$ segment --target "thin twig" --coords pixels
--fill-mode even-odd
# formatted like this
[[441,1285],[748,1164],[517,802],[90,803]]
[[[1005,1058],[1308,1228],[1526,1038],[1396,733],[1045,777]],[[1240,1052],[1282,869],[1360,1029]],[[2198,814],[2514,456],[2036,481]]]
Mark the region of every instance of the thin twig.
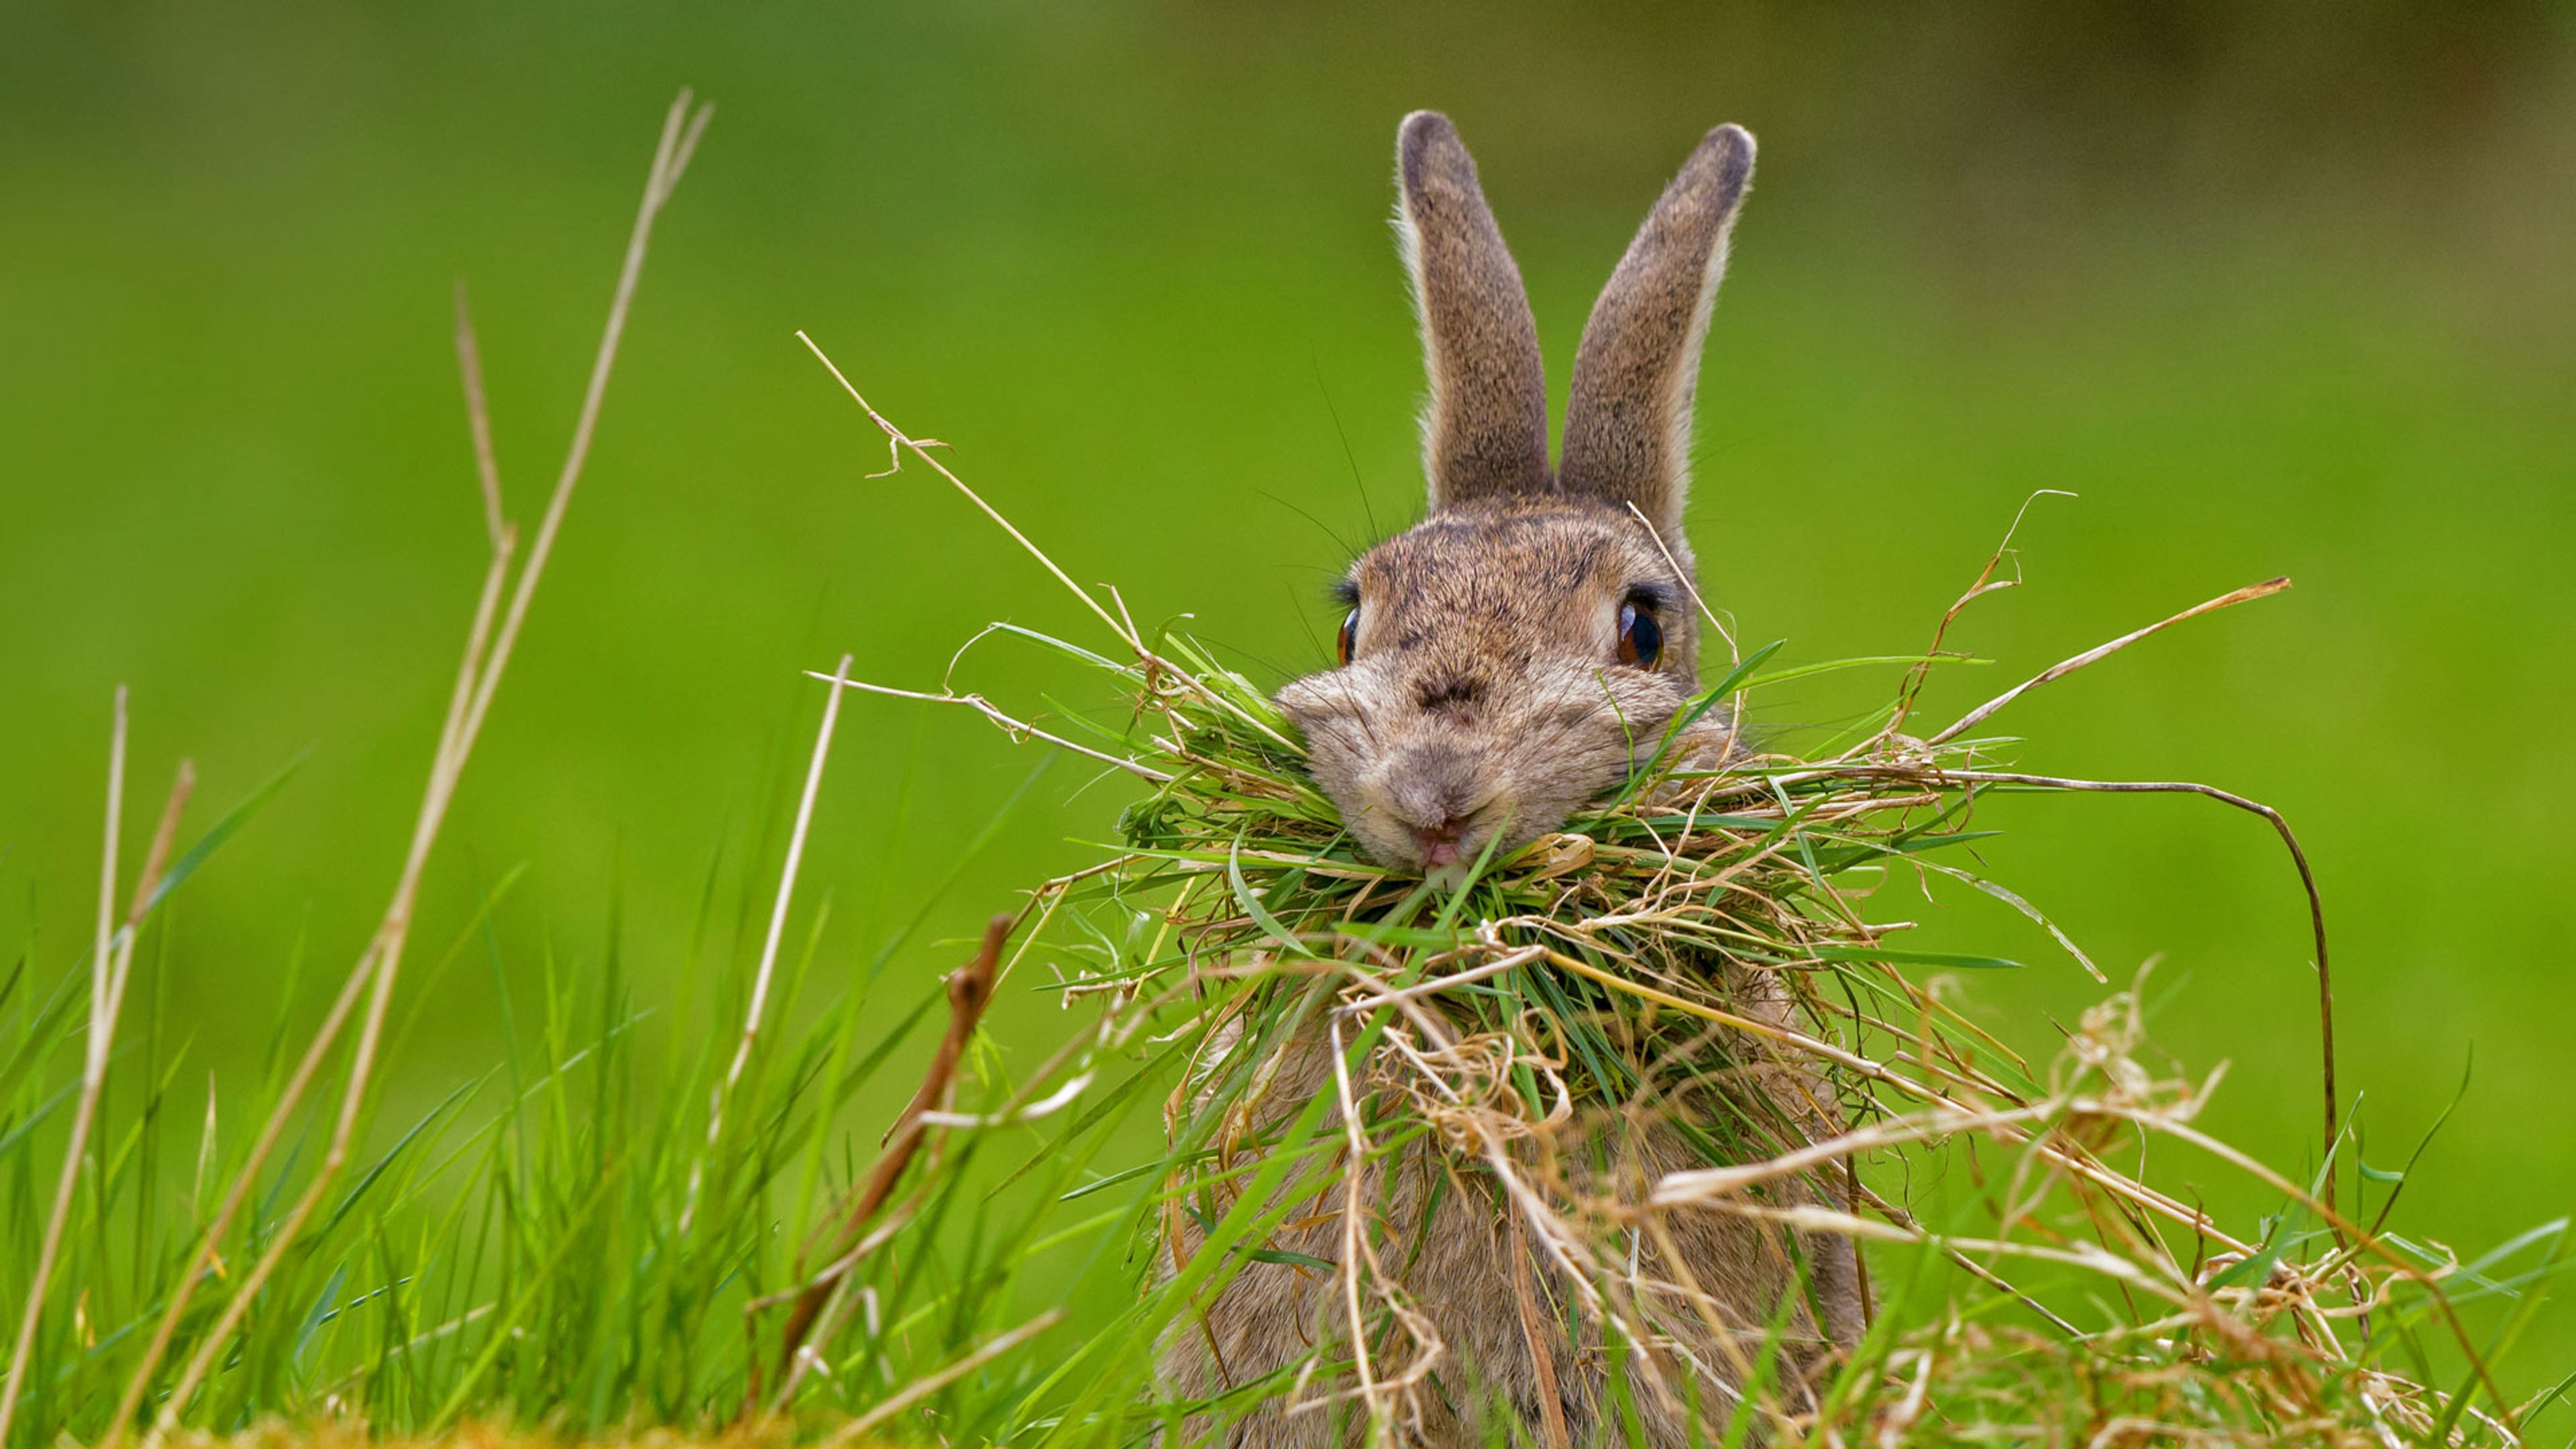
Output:
[[1512,1285],[1525,1345],[1530,1353],[1546,1442],[1550,1449],[1571,1449],[1570,1433],[1564,1415],[1553,1359],[1534,1295],[1525,1230],[1520,1214],[1508,1214]]
[[712,106],[692,106],[691,93],[684,88],[670,109],[634,224],[567,454],[494,648],[493,662],[475,696],[464,737],[469,746],[477,734],[543,572],[587,459],[656,219],[678,183],[711,116]]
[[1684,567],[1662,533],[1633,500],[1626,505],[1629,511],[1645,529],[1703,617],[1728,647],[1731,666],[1741,664],[1740,648],[1733,634],[1704,599],[1694,580],[1694,570]]
[[481,365],[464,279],[459,278],[455,285],[455,341],[477,471],[485,509],[488,542],[495,552],[499,551],[506,522]]
[[[977,956],[946,979],[951,1020],[915,1095],[899,1115],[865,1184],[834,1214],[840,1221],[830,1235],[833,1242],[849,1243],[886,1202],[930,1130],[923,1120],[927,1113],[945,1102],[953,1088],[955,1072],[990,1000],[1003,949],[1017,917],[1005,913],[989,920]],[[773,1408],[783,1408],[813,1357],[806,1342],[819,1314],[857,1260],[846,1254],[817,1274],[797,1297],[783,1331],[778,1370],[781,1382]],[[759,1386],[755,1380],[751,1392],[756,1401]]]
[[827,696],[783,861],[763,949],[754,976],[736,1049],[724,1076],[711,1095],[706,1142],[708,1150],[693,1163],[677,1230],[685,1237],[692,1226],[707,1163],[721,1139],[726,1104],[747,1065],[759,1031],[789,915],[791,901],[831,745],[845,683],[854,658],[844,654],[832,679],[835,687]]
[[[2274,827],[2293,861],[2307,899],[2318,979],[2324,1150],[2332,1152],[2339,1133],[2333,991],[2325,916],[2314,872],[2285,816],[2272,806],[2215,787],[2194,782],[2100,781],[2017,772],[1942,770],[1943,777],[1964,782],[2024,784],[2046,788],[2085,792],[2195,794],[2262,817]],[[2323,1199],[2330,1210],[2336,1201],[2335,1175],[2329,1171],[2323,1185]]]
[[2208,613],[2282,592],[2292,585],[2287,577],[2277,578],[2240,588],[2138,629],[2061,662],[1977,707],[1924,742],[1926,746],[1936,747],[1950,741],[2013,702],[2024,693],[2072,673],[2167,628]]
[[160,886],[185,808],[196,786],[194,761],[183,758],[178,765],[171,790],[165,801],[164,810],[148,846],[143,868],[137,877],[125,923],[129,930],[138,928]]
[[1006,1353],[1061,1320],[1063,1309],[1049,1309],[1029,1322],[993,1338],[957,1362],[919,1380],[886,1399],[835,1431],[823,1443],[830,1449],[842,1449],[904,1409]]
[[132,951],[132,933],[114,930],[120,832],[128,737],[127,688],[120,684],[114,692],[100,887],[91,970],[91,999],[79,1096],[55,1192],[15,1342],[5,1386],[0,1386],[0,1443],[5,1443],[22,1392],[51,1274],[60,1247],[101,1094]]
[[2019,576],[1998,580],[1994,575],[2013,554],[2013,540],[2032,508],[2042,496],[2075,497],[2070,491],[2042,488],[2025,497],[2002,538],[1969,587],[1946,609],[1936,625],[1930,644],[1899,685],[1896,702],[1887,721],[1875,735],[1852,752],[1857,755],[1873,754],[1884,742],[1899,735],[1942,652],[1949,628],[1971,603],[1991,592],[2019,585]]
[[1339,1014],[1327,1016],[1329,1049],[1340,1116],[1343,1122],[1350,1167],[1342,1186],[1342,1260],[1336,1275],[1341,1282],[1359,1396],[1364,1404],[1370,1423],[1369,1442],[1374,1445],[1386,1442],[1393,1411],[1379,1387],[1370,1355],[1361,1292],[1363,1266],[1375,1267],[1367,1252],[1362,1222],[1364,1170],[1370,1149],[1352,1089]]
[[[103,987],[107,980],[117,881],[121,814],[128,739],[128,689],[120,683],[114,694],[110,763],[100,887],[92,965],[94,990]],[[93,1038],[99,1033],[101,1024],[94,1014],[90,1024]]]
[[916,691],[826,675],[809,670],[808,677],[834,682],[841,688],[854,689],[887,697],[961,706],[974,710],[1014,739],[1034,738],[1109,765],[1153,783],[1169,783],[1175,776],[1148,767],[1133,759],[1116,756],[1067,740],[1008,715],[981,695]]
[[871,477],[885,477],[899,470],[906,450],[936,471],[1035,559],[1140,657],[1147,653],[1139,636],[1101,605],[1091,593],[1078,585],[1037,545],[929,452],[929,448],[947,446],[934,439],[914,439],[895,426],[871,405],[810,336],[800,329],[796,334],[889,440],[890,468]]

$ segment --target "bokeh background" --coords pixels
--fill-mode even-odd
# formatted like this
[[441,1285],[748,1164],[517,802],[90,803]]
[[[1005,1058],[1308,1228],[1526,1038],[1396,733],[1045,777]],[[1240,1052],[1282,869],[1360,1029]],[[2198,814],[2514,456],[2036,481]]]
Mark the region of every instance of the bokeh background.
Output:
[[[2332,913],[2344,1074],[2375,1164],[2393,1166],[2469,1079],[2397,1221],[2417,1237],[2483,1247],[2576,1206],[2568,1063],[2576,592],[2576,13],[2557,5],[1348,6],[1127,4],[349,7],[31,2],[0,6],[0,954],[71,970],[84,950],[110,689],[133,685],[138,796],[188,754],[220,805],[310,750],[288,790],[179,900],[165,990],[218,1074],[265,1052],[289,959],[334,979],[362,943],[396,869],[484,551],[447,331],[452,281],[472,284],[513,512],[532,519],[552,479],[659,114],[684,81],[719,103],[715,124],[659,236],[590,473],[432,876],[423,942],[451,939],[485,882],[525,867],[499,918],[515,959],[595,969],[614,929],[647,997],[669,990],[711,879],[722,931],[766,901],[778,813],[821,701],[806,667],[925,687],[988,619],[1089,637],[1054,585],[925,472],[869,481],[883,444],[790,335],[807,327],[896,422],[954,443],[957,467],[1080,578],[1118,583],[1141,619],[1184,613],[1263,680],[1316,666],[1333,624],[1322,588],[1347,551],[1417,511],[1415,341],[1386,226],[1395,120],[1430,105],[1461,124],[1528,280],[1559,393],[1588,302],[1671,169],[1710,123],[1747,123],[1763,157],[1707,355],[1693,529],[1714,603],[1802,661],[1915,650],[2036,489],[2018,544],[2025,587],[1978,604],[1952,638],[1998,664],[1945,676],[1927,711],[1942,718],[2060,657],[2241,583],[2289,573],[2290,594],[2168,634],[2015,707],[2022,763],[2052,773],[2207,780],[2277,804],[2302,832]],[[2154,957],[2159,1041],[2192,1070],[2232,1064],[2210,1123],[2290,1167],[2316,1158],[2314,987],[2296,878],[2263,825],[2202,801],[2015,801],[1986,859],[2123,980]],[[1059,761],[970,853],[1043,756],[920,706],[851,701],[802,897],[823,905],[819,979],[852,981],[918,915],[885,967],[909,1005],[981,917],[1110,838],[1121,789]],[[2098,992],[2036,931],[1988,901],[1891,902],[1938,938],[2032,963],[1962,984],[1973,1011],[2034,1051]],[[425,1094],[499,1059],[491,980],[429,972],[394,1091]],[[958,678],[1036,709],[1103,706],[1027,650],[987,640]],[[1788,735],[1847,722],[1894,685],[1885,668],[1795,685],[1762,705]],[[2576,1315],[2549,1314],[2506,1377],[2526,1386],[2576,1363]],[[996,1016],[1012,1051],[1049,1043],[1066,1019],[1026,994]]]

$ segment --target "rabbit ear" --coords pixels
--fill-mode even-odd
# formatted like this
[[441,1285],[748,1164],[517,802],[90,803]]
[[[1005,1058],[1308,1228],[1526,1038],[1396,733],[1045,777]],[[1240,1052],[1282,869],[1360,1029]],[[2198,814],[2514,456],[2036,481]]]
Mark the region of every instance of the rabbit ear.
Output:
[[1423,416],[1423,449],[1434,511],[1480,498],[1550,491],[1545,383],[1535,326],[1522,282],[1480,189],[1474,162],[1447,117],[1426,110],[1408,115],[1400,127],[1398,148],[1399,204],[1397,224],[1424,342],[1430,396]]
[[1578,351],[1570,388],[1560,485],[1565,492],[1621,504],[1634,503],[1669,539],[1678,540],[1687,488],[1692,406],[1705,330],[1728,253],[1728,236],[1752,173],[1756,144],[1745,130],[1728,124],[1710,132],[1663,194],[1596,303]]

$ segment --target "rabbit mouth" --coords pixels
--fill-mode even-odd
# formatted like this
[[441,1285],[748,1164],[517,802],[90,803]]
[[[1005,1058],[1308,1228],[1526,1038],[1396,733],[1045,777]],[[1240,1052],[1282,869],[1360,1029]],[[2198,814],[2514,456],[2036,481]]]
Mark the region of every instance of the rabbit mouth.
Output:
[[1457,836],[1427,829],[1416,828],[1411,833],[1419,851],[1421,862],[1427,867],[1438,867],[1458,862],[1461,858],[1461,842]]
[[1464,886],[1480,857],[1484,855],[1492,843],[1493,832],[1466,828],[1407,827],[1404,832],[1414,853],[1413,867],[1428,881],[1443,889],[1456,890]]
[[1410,855],[1409,863],[1428,874],[1446,870],[1462,872],[1489,849],[1511,843],[1499,838],[1509,834],[1508,810],[1497,817],[1495,794],[1491,793],[1468,810],[1427,820],[1412,819],[1397,811],[1385,812],[1402,844],[1394,854]]
[[1428,868],[1437,868],[1458,863],[1466,857],[1467,838],[1459,828],[1414,826],[1408,831],[1416,847],[1421,864]]

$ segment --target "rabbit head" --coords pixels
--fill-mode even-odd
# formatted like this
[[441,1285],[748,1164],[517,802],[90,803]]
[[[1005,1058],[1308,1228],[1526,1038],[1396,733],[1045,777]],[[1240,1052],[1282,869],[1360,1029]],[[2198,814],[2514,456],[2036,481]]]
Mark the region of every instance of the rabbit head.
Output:
[[1430,510],[1422,523],[1366,552],[1346,574],[1339,667],[1289,683],[1278,700],[1307,736],[1312,772],[1370,856],[1391,867],[1434,870],[1548,834],[1654,752],[1697,685],[1693,558],[1682,535],[1693,393],[1706,325],[1754,158],[1753,137],[1733,125],[1710,131],[1663,194],[1594,307],[1573,366],[1561,464],[1551,467],[1544,367],[1524,286],[1481,192],[1473,161],[1445,116],[1419,111],[1399,128],[1397,225],[1420,321],[1430,386],[1422,423]]

